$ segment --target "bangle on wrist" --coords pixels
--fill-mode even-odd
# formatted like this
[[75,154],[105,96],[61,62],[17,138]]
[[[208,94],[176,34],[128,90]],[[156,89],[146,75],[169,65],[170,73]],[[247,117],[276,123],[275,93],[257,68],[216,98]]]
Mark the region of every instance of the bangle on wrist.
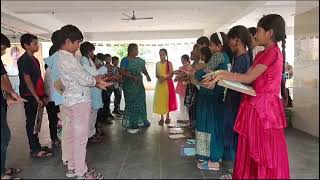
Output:
[[235,82],[236,77],[237,73],[233,73],[233,77],[232,81]]

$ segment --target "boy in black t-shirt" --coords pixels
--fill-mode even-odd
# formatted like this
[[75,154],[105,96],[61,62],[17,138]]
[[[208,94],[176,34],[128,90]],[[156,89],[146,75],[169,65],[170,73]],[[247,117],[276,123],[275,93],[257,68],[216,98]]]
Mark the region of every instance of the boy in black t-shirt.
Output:
[[26,129],[30,148],[32,157],[47,157],[52,156],[51,150],[47,147],[42,147],[39,141],[38,134],[34,134],[34,128],[38,106],[38,105],[43,106],[44,102],[45,94],[43,80],[41,74],[40,64],[38,60],[34,57],[34,53],[39,50],[38,40],[36,36],[29,34],[23,34],[20,39],[21,46],[27,51],[17,60],[19,75],[20,85],[19,87],[20,95],[27,100],[24,104],[26,119]]

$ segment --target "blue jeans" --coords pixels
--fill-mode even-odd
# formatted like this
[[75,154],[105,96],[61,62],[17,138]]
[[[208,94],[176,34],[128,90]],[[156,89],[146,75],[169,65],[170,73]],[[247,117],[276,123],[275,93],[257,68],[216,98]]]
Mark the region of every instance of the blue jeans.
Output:
[[1,177],[5,175],[5,171],[6,171],[5,167],[5,163],[6,159],[7,149],[10,139],[11,135],[10,130],[8,126],[7,119],[7,106],[1,106]]

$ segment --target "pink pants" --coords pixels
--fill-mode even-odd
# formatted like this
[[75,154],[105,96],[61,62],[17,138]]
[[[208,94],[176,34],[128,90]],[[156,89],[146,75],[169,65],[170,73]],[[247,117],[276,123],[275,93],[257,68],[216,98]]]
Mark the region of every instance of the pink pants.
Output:
[[60,106],[60,113],[59,111],[58,116],[62,121],[62,130],[61,143],[62,159],[63,162],[67,162],[68,160],[65,156],[65,148],[66,144],[64,140],[65,140],[64,135],[65,137],[65,130],[67,123],[65,122],[69,122],[65,119],[67,119],[67,115],[66,117],[63,107],[64,106]]
[[74,168],[76,176],[81,176],[85,174],[88,169],[85,161],[86,159],[86,148],[88,139],[89,127],[90,116],[91,110],[91,103],[79,103],[72,106],[66,107],[63,108],[65,116],[67,116],[66,121],[66,126],[64,126],[64,134],[63,138],[64,144],[64,158],[68,160],[68,169],[73,170]]

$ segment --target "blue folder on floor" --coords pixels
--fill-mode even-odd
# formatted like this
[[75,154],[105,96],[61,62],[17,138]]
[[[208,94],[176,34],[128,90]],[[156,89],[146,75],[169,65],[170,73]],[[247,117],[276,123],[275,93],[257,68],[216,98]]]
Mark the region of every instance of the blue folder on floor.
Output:
[[194,156],[196,154],[195,149],[195,145],[193,144],[185,144],[181,145],[181,153],[180,151],[181,156]]

